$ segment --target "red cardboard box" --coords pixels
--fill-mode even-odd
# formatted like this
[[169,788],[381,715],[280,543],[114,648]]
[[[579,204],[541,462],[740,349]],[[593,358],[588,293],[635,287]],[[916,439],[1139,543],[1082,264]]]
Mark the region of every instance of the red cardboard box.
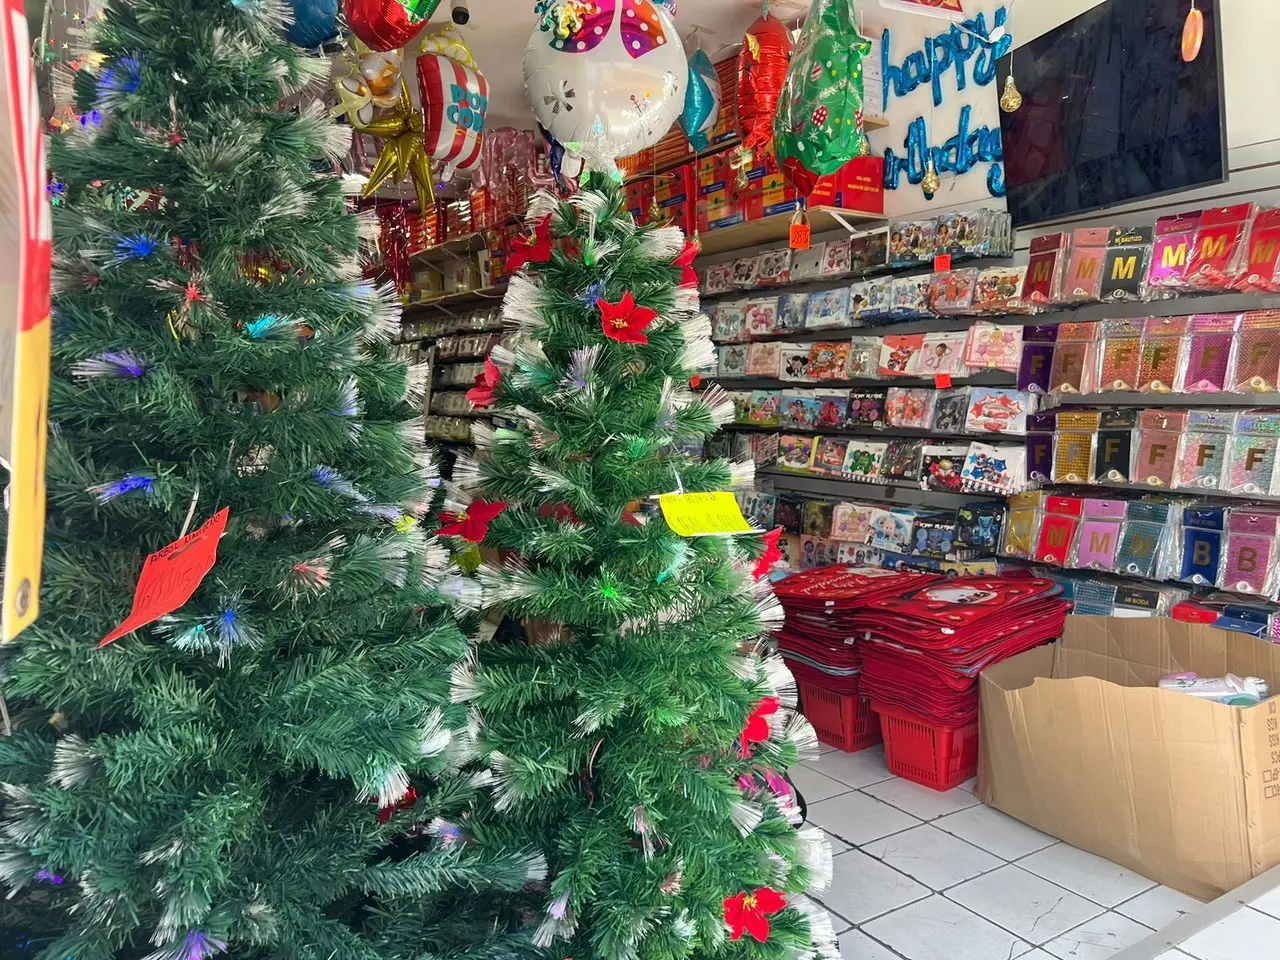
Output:
[[809,206],[832,206],[874,214],[884,214],[884,158],[869,155],[853,158],[837,171],[820,179],[808,199]]
[[692,232],[695,220],[694,185],[694,172],[692,164],[685,164],[667,173],[659,174],[653,181],[653,194],[664,218],[688,233]]
[[748,170],[748,186],[743,199],[744,219],[751,220],[791,212],[799,206],[800,194],[782,174],[778,168],[770,143],[755,151],[751,166]]
[[493,209],[489,199],[489,193],[487,189],[474,189],[469,192],[469,198],[472,228],[477,231],[486,229],[493,225]]
[[743,205],[744,191],[735,185],[736,172],[731,165],[734,150],[727,150],[720,153],[703,157],[698,161],[696,173],[697,207],[696,216],[699,233],[743,222],[745,214]]
[[626,184],[625,190],[627,210],[638,223],[643,223],[646,219],[649,208],[654,198],[654,179],[647,175]]

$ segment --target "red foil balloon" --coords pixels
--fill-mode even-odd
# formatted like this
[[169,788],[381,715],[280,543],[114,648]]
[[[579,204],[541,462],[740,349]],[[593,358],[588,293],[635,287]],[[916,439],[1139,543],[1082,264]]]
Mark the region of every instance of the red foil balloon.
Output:
[[771,141],[774,117],[792,52],[792,42],[788,28],[777,17],[761,16],[748,28],[738,60],[738,88],[737,93],[739,125],[744,148],[753,150]]
[[386,52],[402,47],[416,36],[426,25],[426,19],[411,23],[408,11],[398,0],[343,0],[343,8],[348,25],[354,34],[373,51]]

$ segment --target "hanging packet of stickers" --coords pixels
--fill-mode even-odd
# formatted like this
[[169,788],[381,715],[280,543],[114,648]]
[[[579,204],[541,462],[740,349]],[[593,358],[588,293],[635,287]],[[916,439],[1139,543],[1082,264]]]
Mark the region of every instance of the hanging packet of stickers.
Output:
[[1165,299],[1177,296],[1179,291],[1184,288],[1189,258],[1200,218],[1199,212],[1161,217],[1156,222],[1154,232],[1154,248],[1147,276],[1146,291],[1147,299]]
[[1034,550],[1039,528],[1045,496],[1042,491],[1027,491],[1010,498],[1000,551],[1001,555],[1029,560]]
[[1234,412],[1223,410],[1191,410],[1188,415],[1180,459],[1175,478],[1176,488],[1215,491],[1221,489],[1224,470],[1230,450],[1231,434],[1235,419]]
[[1271,597],[1275,597],[1277,586],[1277,536],[1280,532],[1280,515],[1268,512],[1233,509],[1228,514],[1221,584],[1227,590]]
[[1059,330],[1058,325],[1036,325],[1023,327],[1021,352],[1017,369],[1018,376],[1017,384],[1018,390],[1035,393],[1047,394],[1050,389],[1056,342]]
[[1096,346],[1100,325],[1096,322],[1068,322],[1060,325],[1055,346],[1048,390],[1052,394],[1088,394],[1096,390],[1097,372]]
[[1126,483],[1130,479],[1133,445],[1133,431],[1137,424],[1138,410],[1134,408],[1122,408],[1100,412],[1097,438],[1097,451],[1092,482],[1111,483]]
[[1180,533],[1179,554],[1176,578],[1181,581],[1203,586],[1215,586],[1221,583],[1221,567],[1227,511],[1224,507],[1187,506],[1182,508],[1182,525]]
[[1089,483],[1093,472],[1100,415],[1097,411],[1063,411],[1058,413],[1056,423],[1056,436],[1052,482],[1057,483]]
[[1175,317],[1171,318],[1151,318],[1144,322],[1141,362],[1137,386],[1139,391],[1145,393],[1171,393],[1175,391],[1178,380],[1185,376],[1187,353],[1190,343],[1191,317]]
[[1046,483],[1052,480],[1054,452],[1056,412],[1030,414],[1027,418],[1026,453],[1026,480],[1028,484]]
[[1180,445],[1186,422],[1187,411],[1152,409],[1141,411],[1134,439],[1135,449],[1131,479],[1134,483],[1167,488],[1172,487],[1179,462]]
[[1122,523],[1125,517],[1126,502],[1122,500],[1110,500],[1089,498],[1084,501],[1080,530],[1075,551],[1071,559],[1071,566],[1079,568],[1114,572],[1116,553],[1119,548]]
[[1227,493],[1253,495],[1270,495],[1277,487],[1277,455],[1280,448],[1280,420],[1269,412],[1241,411],[1236,415],[1233,435],[1224,469],[1226,478],[1224,488]]
[[1241,314],[1214,314],[1192,316],[1185,371],[1177,388],[1178,392],[1197,393],[1219,393],[1228,389],[1234,368],[1236,341],[1242,318]]
[[1133,391],[1137,389],[1142,361],[1142,351],[1143,321],[1134,319],[1114,319],[1101,321],[1100,328],[1100,371],[1097,389],[1099,393]]
[[1122,525],[1120,545],[1116,557],[1116,568],[1119,573],[1148,578],[1155,577],[1168,537],[1168,524],[1172,509],[1171,504],[1148,501],[1131,501],[1126,504],[1125,520]]
[[1066,566],[1075,547],[1076,536],[1079,529],[1084,502],[1082,498],[1067,496],[1050,496],[1045,499],[1043,512],[1033,556],[1034,560],[1056,566]]
[[1245,203],[1206,210],[1201,213],[1186,272],[1185,285],[1188,290],[1213,292],[1228,290],[1235,275],[1233,267],[1237,264],[1240,251],[1245,247],[1249,225],[1256,211],[1254,204]]
[[1153,246],[1153,228],[1149,226],[1112,228],[1109,235],[1099,299],[1110,302],[1135,301],[1145,299],[1145,284]]
[[1257,393],[1272,393],[1280,389],[1280,311],[1268,310],[1264,311],[1251,311],[1243,315],[1236,347],[1234,370],[1230,380],[1230,392],[1242,394]]
[[1251,293],[1267,293],[1280,292],[1280,209],[1260,210],[1250,224],[1246,240],[1234,265],[1231,289]]

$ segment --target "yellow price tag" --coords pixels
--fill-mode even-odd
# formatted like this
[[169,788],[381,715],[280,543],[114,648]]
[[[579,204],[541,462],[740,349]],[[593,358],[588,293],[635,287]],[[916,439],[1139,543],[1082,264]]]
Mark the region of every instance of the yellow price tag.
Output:
[[705,493],[673,493],[659,495],[659,502],[662,513],[669,527],[677,534],[684,537],[750,533],[755,530],[744,517],[734,494],[724,491]]

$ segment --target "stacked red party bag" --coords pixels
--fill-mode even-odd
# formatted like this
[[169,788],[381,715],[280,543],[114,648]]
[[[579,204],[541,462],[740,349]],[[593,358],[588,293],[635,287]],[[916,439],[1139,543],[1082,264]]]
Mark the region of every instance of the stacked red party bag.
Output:
[[[977,760],[978,674],[985,667],[1061,636],[1069,603],[1059,597],[1062,588],[1051,580],[1028,577],[987,577],[973,576],[934,583],[870,601],[852,619],[862,657],[861,691],[881,717],[886,739],[886,758],[893,773],[944,790],[972,776]],[[903,738],[895,745],[895,730],[902,730]]]
[[865,696],[858,688],[863,663],[854,620],[870,601],[922,587],[940,579],[937,575],[835,565],[807,571],[789,577],[775,585],[775,592],[787,613],[784,627],[775,634],[781,655],[796,678],[804,711],[823,742],[851,751],[864,748],[880,741],[878,723]]

